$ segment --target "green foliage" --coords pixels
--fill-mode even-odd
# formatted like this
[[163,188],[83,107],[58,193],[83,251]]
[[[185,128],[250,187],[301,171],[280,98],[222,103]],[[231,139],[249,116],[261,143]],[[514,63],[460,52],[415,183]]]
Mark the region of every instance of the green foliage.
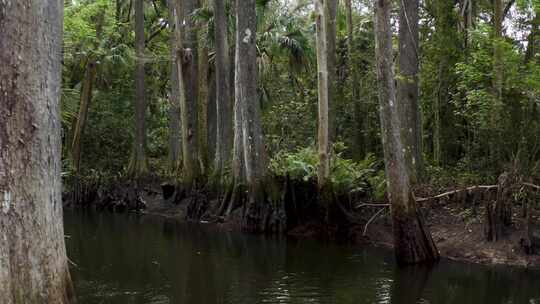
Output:
[[[380,162],[374,155],[368,154],[361,162],[356,162],[350,159],[343,158],[342,153],[345,147],[342,143],[337,143],[333,149],[330,172],[330,179],[335,189],[340,193],[346,193],[350,191],[361,192],[367,192],[371,189],[375,189],[375,192],[380,191],[380,183],[385,181],[379,180],[380,174]],[[317,177],[318,157],[317,151],[312,147],[298,149],[294,152],[279,151],[271,160],[270,165],[270,170],[277,176],[288,176],[293,179],[306,181],[315,181]],[[384,170],[382,174],[384,180]],[[377,184],[371,184],[372,181]]]
[[[493,42],[490,21],[475,17],[475,27],[464,31],[455,1],[433,0],[424,2],[421,12],[420,86],[425,150],[427,159],[433,156],[434,124],[437,110],[441,121],[440,140],[442,151],[442,166],[429,166],[428,174],[436,187],[455,184],[478,183],[486,181],[502,169],[493,159],[490,146],[499,148],[498,163],[515,161],[528,176],[538,176],[540,171],[540,148],[537,137],[540,132],[540,67],[537,53],[525,64],[526,43],[508,29],[503,40]],[[132,9],[127,1],[95,0],[66,2],[64,28],[64,48],[62,102],[62,121],[64,149],[69,148],[74,124],[77,120],[81,86],[88,62],[96,61],[97,73],[82,148],[82,170],[90,175],[92,170],[113,175],[120,174],[128,163],[133,139],[134,117],[133,113],[135,56]],[[257,0],[258,93],[262,111],[263,131],[271,161],[271,170],[278,175],[287,175],[300,180],[315,180],[317,172],[317,154],[314,147],[317,125],[317,83],[313,3],[309,0],[291,1]],[[336,95],[331,101],[336,120],[331,127],[336,140],[346,144],[334,146],[331,165],[331,181],[339,191],[371,191],[375,199],[384,200],[386,185],[382,164],[375,64],[372,1],[353,1],[353,53],[349,55],[344,7],[338,9],[336,47]],[[168,13],[165,0],[145,4],[145,30],[147,41],[144,57],[146,66],[148,156],[152,172],[168,173],[168,96],[170,89],[169,73],[171,52],[169,41],[171,29],[166,20]],[[517,0],[515,8],[506,19],[505,27],[516,29],[523,36],[527,35],[539,6],[539,0]],[[191,16],[202,30],[207,27],[199,42],[207,44],[210,56],[209,84],[213,82],[213,8],[209,5],[195,11]],[[502,101],[494,98],[493,81],[493,50],[496,45],[502,50],[504,76]],[[492,8],[490,1],[479,1],[477,9],[478,16],[490,16]],[[234,41],[234,17],[228,0],[230,47]]]

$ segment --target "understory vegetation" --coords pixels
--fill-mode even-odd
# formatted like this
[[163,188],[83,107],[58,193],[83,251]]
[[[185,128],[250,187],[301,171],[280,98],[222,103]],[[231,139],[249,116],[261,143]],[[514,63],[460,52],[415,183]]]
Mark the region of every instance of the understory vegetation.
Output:
[[[531,184],[527,191],[534,192],[540,180],[540,2],[536,0],[459,0],[391,1],[345,0],[341,1],[275,0],[217,1],[211,0],[85,0],[65,2],[62,102],[63,174],[72,203],[79,204],[85,191],[96,192],[126,184],[137,189],[131,197],[139,202],[145,184],[160,183],[175,186],[173,198],[164,201],[180,203],[186,198],[199,219],[211,213],[221,222],[238,208],[244,209],[244,222],[279,226],[290,190],[279,188],[283,185],[309,185],[323,211],[313,212],[327,221],[354,221],[355,203],[391,203],[394,228],[411,234],[414,246],[434,249],[422,256],[404,256],[411,261],[437,258],[434,244],[418,212],[421,202],[447,191],[462,189],[472,195],[471,186],[497,187],[499,200],[519,201],[516,185]],[[502,203],[485,211],[495,230],[504,219]],[[348,199],[348,208],[338,201]]]

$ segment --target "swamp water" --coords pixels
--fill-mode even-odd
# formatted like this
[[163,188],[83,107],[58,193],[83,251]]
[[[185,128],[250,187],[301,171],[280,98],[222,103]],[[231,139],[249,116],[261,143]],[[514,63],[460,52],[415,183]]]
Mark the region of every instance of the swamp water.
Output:
[[421,267],[397,268],[390,251],[369,247],[340,245],[315,241],[297,241],[283,238],[279,239],[220,230],[210,226],[184,223],[158,217],[99,213],[66,212],[64,216],[67,251],[71,261],[75,263],[71,270],[79,304],[144,304],[150,303],[193,304],[233,303],[237,304],[274,303],[452,303],[459,304],[540,303],[540,270],[528,270],[503,267],[489,267],[442,261],[433,268]]

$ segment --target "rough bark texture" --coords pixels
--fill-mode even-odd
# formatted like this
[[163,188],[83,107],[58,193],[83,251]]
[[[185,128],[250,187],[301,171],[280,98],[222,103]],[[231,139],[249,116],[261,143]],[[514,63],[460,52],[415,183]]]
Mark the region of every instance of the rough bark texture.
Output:
[[515,176],[508,173],[504,173],[499,176],[498,181],[497,195],[494,204],[489,199],[486,203],[486,218],[484,232],[487,241],[499,241],[504,237],[507,230],[512,224],[513,204],[513,187],[515,184]]
[[246,0],[237,6],[237,26],[236,49],[236,69],[237,69],[235,81],[236,93],[236,100],[241,109],[242,122],[241,131],[243,135],[243,153],[245,165],[246,179],[248,185],[254,185],[259,184],[266,175],[266,162],[264,144],[261,123],[261,114],[257,92],[257,70],[256,33],[256,19],[255,0]]
[[214,168],[217,176],[221,176],[223,169],[230,163],[233,142],[231,101],[230,84],[230,64],[228,40],[228,25],[225,5],[225,1],[221,0],[213,0],[214,8],[214,16],[215,24],[214,28],[215,50],[216,86],[216,105],[217,135],[216,150]]
[[394,240],[394,248],[397,262],[401,264],[408,264],[433,261],[439,258],[438,252],[427,228],[424,224],[422,215],[417,209],[416,203],[411,191],[410,180],[406,164],[405,154],[402,143],[400,125],[400,112],[396,103],[396,93],[394,77],[392,67],[392,34],[390,22],[391,0],[377,0],[375,4],[375,25],[377,76],[379,87],[380,116],[381,121],[384,153],[389,200],[391,204]]
[[57,0],[45,1],[22,0],[18,1],[0,1],[0,100],[0,303],[5,304],[42,303],[71,303],[74,298],[67,262],[62,221],[61,182],[61,145],[59,105],[61,82],[61,57],[63,1]]
[[[177,19],[176,23],[177,29],[177,66],[180,76],[181,112],[182,134],[183,166],[183,181],[187,189],[190,188],[199,180],[200,170],[198,152],[198,115],[197,98],[198,94],[197,61],[197,34],[192,20],[190,16],[196,8],[195,0],[177,0]],[[185,38],[184,40],[181,33],[185,31]],[[182,32],[182,25],[184,27]]]
[[398,63],[397,86],[397,99],[400,109],[403,113],[402,129],[403,147],[405,148],[407,165],[410,171],[410,175],[412,183],[416,183],[417,179],[421,176],[423,162],[422,157],[422,149],[421,120],[419,100],[418,74],[419,66],[418,55],[419,57],[419,42],[418,22],[419,0],[399,0],[400,5],[399,24],[399,50]]
[[[173,29],[170,35],[171,61],[170,76],[170,83],[171,89],[169,95],[169,153],[170,163],[172,169],[175,170],[180,167],[182,156],[181,144],[180,101],[180,91],[178,73],[176,66],[176,37]],[[174,16],[175,6],[175,0],[168,0],[169,18],[169,24],[175,24]]]
[[328,43],[327,24],[328,12],[325,6],[325,0],[316,0],[316,43],[318,79],[318,137],[317,137],[319,161],[318,172],[318,180],[319,188],[322,189],[328,182],[330,168],[329,159],[329,90],[330,83],[328,57]]
[[236,61],[235,88],[236,104],[240,108],[241,120],[241,129],[237,130],[242,132],[243,146],[243,155],[247,192],[247,204],[244,209],[242,225],[246,230],[259,232],[282,231],[285,223],[281,216],[282,204],[273,204],[272,195],[272,186],[267,177],[267,160],[261,122],[261,112],[257,90],[257,78],[258,73],[256,41],[256,0],[237,1],[236,12]]
[[135,40],[136,56],[135,85],[135,138],[133,155],[129,166],[129,170],[130,175],[137,177],[143,176],[148,172],[148,168],[146,156],[146,106],[147,108],[145,89],[145,60],[144,56],[145,46],[144,19],[144,0],[135,0]]

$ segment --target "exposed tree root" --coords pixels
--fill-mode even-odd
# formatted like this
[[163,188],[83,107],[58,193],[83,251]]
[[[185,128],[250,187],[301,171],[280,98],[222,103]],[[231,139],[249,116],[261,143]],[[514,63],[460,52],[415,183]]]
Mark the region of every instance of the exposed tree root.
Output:
[[425,226],[423,216],[417,208],[413,213],[409,213],[404,210],[398,211],[393,211],[393,222],[394,246],[397,263],[401,265],[423,263],[430,263],[439,260],[439,253],[430,234]]

